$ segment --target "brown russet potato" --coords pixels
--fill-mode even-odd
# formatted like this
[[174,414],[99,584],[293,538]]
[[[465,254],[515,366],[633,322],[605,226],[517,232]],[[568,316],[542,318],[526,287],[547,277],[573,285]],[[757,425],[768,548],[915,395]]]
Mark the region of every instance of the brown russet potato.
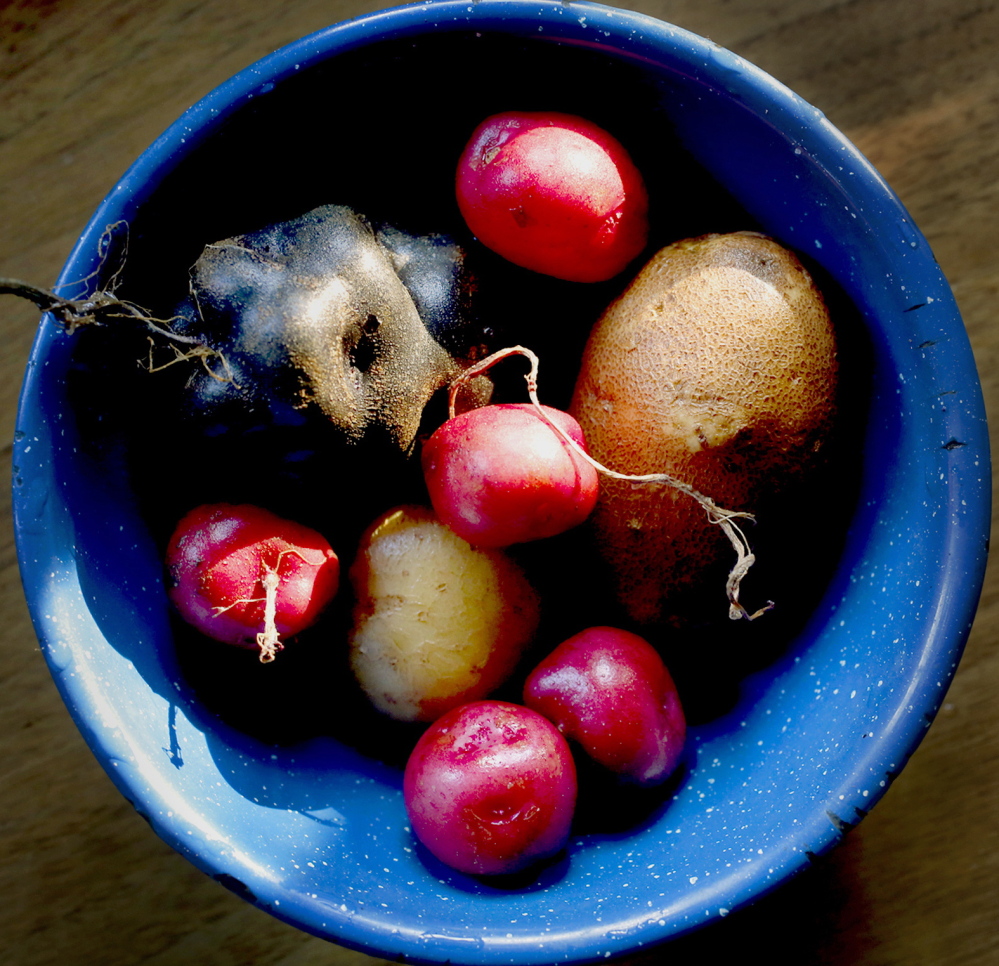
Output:
[[506,680],[534,635],[539,621],[539,598],[521,570],[502,550],[475,548],[452,532],[428,509],[408,504],[386,512],[365,534],[350,573],[356,599],[350,642],[351,666],[360,685],[375,706],[389,716],[402,721],[431,721],[459,704],[484,697]]
[[[815,467],[834,420],[838,362],[836,336],[824,299],[798,258],[773,240],[753,231],[685,239],[660,250],[605,312],[589,336],[570,409],[585,433],[591,455],[613,471],[630,474],[668,473],[729,510],[754,512],[763,496],[770,497]],[[614,576],[618,597],[630,618],[642,624],[670,619],[671,602],[698,586],[706,570],[734,551],[725,535],[692,497],[668,486],[602,478],[600,497],[591,522],[599,547]]]

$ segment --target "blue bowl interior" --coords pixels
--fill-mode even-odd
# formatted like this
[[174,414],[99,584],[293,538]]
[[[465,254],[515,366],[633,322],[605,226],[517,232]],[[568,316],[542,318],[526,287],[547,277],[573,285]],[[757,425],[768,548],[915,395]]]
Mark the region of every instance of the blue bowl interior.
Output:
[[[207,96],[148,149],[97,211],[62,273],[62,291],[73,295],[110,278],[123,256],[121,222],[128,225],[121,293],[165,314],[184,293],[187,269],[206,243],[335,202],[386,213],[428,232],[455,228],[450,182],[456,153],[481,117],[513,106],[583,113],[619,134],[649,178],[660,240],[745,227],[765,231],[801,253],[830,293],[841,319],[851,391],[835,486],[841,500],[807,520],[808,544],[781,547],[806,580],[804,606],[703,643],[718,681],[700,684],[686,767],[664,796],[624,820],[582,823],[561,860],[516,883],[485,882],[448,871],[413,842],[403,807],[400,764],[412,735],[342,713],[332,728],[313,726],[343,703],[332,662],[302,695],[311,717],[301,732],[270,730],[266,690],[221,717],[185,655],[161,585],[162,507],[181,498],[168,482],[179,478],[176,452],[142,441],[147,464],[139,488],[130,449],[152,403],[135,377],[117,377],[115,340],[83,332],[68,339],[50,319],[43,322],[26,375],[15,446],[15,516],[26,596],[54,677],[85,737],[118,786],[165,840],[242,896],[305,930],[390,958],[468,963],[584,961],[619,955],[695,928],[758,897],[831,847],[882,795],[929,725],[959,660],[982,584],[989,519],[989,453],[977,374],[953,297],[921,234],[874,170],[818,112],[763,73],[704,39],[646,17],[595,5],[494,0],[409,6],[333,27],[278,51]],[[234,466],[233,477],[253,476],[255,466]],[[685,674],[698,667],[678,653]]]

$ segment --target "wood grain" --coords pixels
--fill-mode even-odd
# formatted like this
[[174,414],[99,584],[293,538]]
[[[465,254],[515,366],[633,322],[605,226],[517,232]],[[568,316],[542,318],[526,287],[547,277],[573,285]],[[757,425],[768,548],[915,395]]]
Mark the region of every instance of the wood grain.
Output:
[[[300,933],[237,899],[165,846],[117,793],[91,755],[61,703],[34,638],[21,594],[12,536],[9,493],[0,495],[0,604],[3,661],[0,665],[0,960],[19,966],[244,966],[360,966],[373,960]],[[990,421],[999,426],[999,260],[993,240],[999,233],[999,4],[962,0],[637,0],[626,5],[699,32],[749,58],[817,106],[868,155],[907,205],[954,287],[979,363]],[[32,0],[0,2],[0,273],[50,285],[92,211],[133,159],[184,109],[233,73],[276,47],[329,24],[382,6],[368,0]],[[967,651],[941,713],[903,774],[866,821],[835,852],[793,883],[708,930],[636,959],[636,963],[692,964],[759,951],[772,964],[852,966],[985,966],[999,961],[999,659],[999,586],[992,566]],[[0,434],[5,475],[9,470],[17,392],[38,317],[31,307],[8,298],[0,302]]]

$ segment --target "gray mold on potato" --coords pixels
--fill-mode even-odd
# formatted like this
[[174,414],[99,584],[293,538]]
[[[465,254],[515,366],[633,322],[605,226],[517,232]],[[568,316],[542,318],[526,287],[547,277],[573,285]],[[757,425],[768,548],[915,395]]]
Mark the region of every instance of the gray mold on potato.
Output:
[[222,355],[226,364],[195,368],[187,384],[189,408],[204,422],[220,427],[253,419],[272,425],[296,425],[319,413],[351,444],[377,435],[405,452],[413,445],[424,408],[433,394],[484,352],[482,327],[473,320],[469,302],[473,282],[460,246],[442,236],[415,236],[395,227],[377,227],[347,207],[328,205],[283,223],[207,245],[191,271],[190,295],[179,310],[178,332],[197,337]]

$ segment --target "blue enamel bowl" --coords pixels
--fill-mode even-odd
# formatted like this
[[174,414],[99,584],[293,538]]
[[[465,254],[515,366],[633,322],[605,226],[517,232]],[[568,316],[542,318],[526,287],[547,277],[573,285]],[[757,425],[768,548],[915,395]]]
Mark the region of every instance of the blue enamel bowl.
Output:
[[[642,15],[586,2],[440,0],[379,12],[305,37],[244,70],[196,104],[143,153],[93,215],[61,274],[60,289],[69,295],[108,281],[121,262],[109,254],[115,226],[129,225],[129,260],[180,277],[205,243],[245,228],[237,211],[260,225],[323,201],[318,181],[396,170],[379,188],[401,198],[434,191],[432,171],[480,118],[530,96],[555,109],[588,114],[624,131],[653,184],[667,184],[671,156],[698,182],[676,197],[710,187],[739,218],[705,218],[703,231],[728,221],[768,233],[803,255],[848,308],[864,373],[851,388],[858,400],[850,503],[812,606],[785,643],[742,676],[729,705],[692,723],[687,764],[664,800],[627,829],[583,828],[572,836],[566,855],[525,883],[494,883],[451,873],[414,845],[404,810],[400,768],[328,733],[284,744],[263,741],[207,709],[177,660],[157,543],[113,432],[102,438],[100,415],[82,420],[73,392],[77,339],[43,318],[25,376],[15,444],[14,509],[24,588],[42,648],[68,709],[111,778],[160,836],[200,868],[264,910],[310,933],[389,959],[470,964],[584,962],[629,953],[704,926],[775,888],[832,847],[878,801],[925,734],[959,662],[983,581],[990,513],[990,462],[979,380],[956,303],[924,238],[883,179],[823,115],[768,75],[708,40]],[[412,167],[413,140],[395,138],[399,129],[423,134]]]

